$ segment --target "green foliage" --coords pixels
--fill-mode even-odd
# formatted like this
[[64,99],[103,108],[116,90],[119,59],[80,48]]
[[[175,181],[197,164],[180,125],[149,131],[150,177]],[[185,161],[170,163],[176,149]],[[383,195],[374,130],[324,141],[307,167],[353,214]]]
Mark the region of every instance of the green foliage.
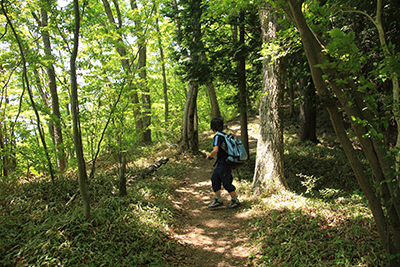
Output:
[[[315,197],[322,197],[327,200],[331,199],[327,192],[332,192],[339,189],[335,197],[346,196],[353,193],[354,190],[359,190],[359,186],[350,164],[344,151],[338,142],[331,125],[330,125],[326,110],[319,110],[319,119],[318,138],[321,142],[316,145],[311,142],[301,143],[298,134],[298,130],[291,128],[295,125],[286,125],[284,136],[284,175],[288,182],[290,189],[299,194],[309,194]],[[286,110],[285,117],[289,123],[289,115]],[[361,151],[358,153],[360,158],[364,158]]]
[[374,265],[385,266],[386,262],[383,246],[379,243],[373,220],[369,210],[366,205],[359,196],[355,194],[349,197],[345,205],[337,204],[328,204],[318,200],[311,200],[288,192],[278,195],[274,195],[261,200],[256,206],[252,208],[254,218],[248,229],[249,235],[257,247],[262,251],[256,256],[259,262],[257,266],[370,266]]
[[[135,181],[128,189],[128,196],[124,198],[119,198],[117,193],[118,171],[107,164],[102,166],[102,175],[97,176],[90,183],[88,189],[92,198],[92,220],[88,222],[84,220],[80,195],[77,190],[78,186],[73,174],[57,179],[54,184],[41,179],[32,180],[25,183],[13,181],[1,181],[1,192],[0,203],[2,211],[0,218],[0,265],[5,266],[26,265],[39,266],[43,265],[58,266],[99,266],[105,264],[115,266],[163,266],[163,255],[170,253],[174,248],[174,243],[166,237],[173,222],[174,210],[170,198],[175,188],[174,178],[179,176],[184,172],[185,162],[176,162],[172,155],[177,151],[162,148],[158,146],[143,152],[147,155],[160,155],[152,149],[160,149],[164,156],[171,156],[171,162],[161,168],[154,176],[141,180]],[[131,168],[132,173],[145,166],[155,158],[142,158],[135,161],[136,167]]]

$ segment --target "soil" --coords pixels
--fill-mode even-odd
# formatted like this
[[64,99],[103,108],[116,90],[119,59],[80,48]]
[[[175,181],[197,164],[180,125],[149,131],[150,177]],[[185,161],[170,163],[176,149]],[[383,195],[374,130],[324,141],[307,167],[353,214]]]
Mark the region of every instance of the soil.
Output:
[[170,255],[169,262],[173,262],[171,266],[196,266],[207,267],[254,266],[250,256],[256,254],[256,249],[246,246],[248,239],[246,235],[246,229],[250,215],[248,211],[250,203],[241,203],[240,206],[233,209],[225,209],[231,198],[226,190],[222,192],[224,202],[223,206],[213,209],[207,208],[213,198],[210,179],[213,169],[213,161],[208,161],[204,159],[196,163],[191,167],[183,178],[178,188],[174,203],[180,214],[173,237],[179,244],[175,255]]

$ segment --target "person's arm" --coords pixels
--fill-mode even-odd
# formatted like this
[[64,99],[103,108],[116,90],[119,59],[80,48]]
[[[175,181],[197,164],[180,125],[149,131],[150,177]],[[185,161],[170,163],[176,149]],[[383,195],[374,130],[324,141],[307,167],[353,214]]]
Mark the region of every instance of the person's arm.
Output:
[[219,148],[219,146],[214,146],[212,152],[205,158],[208,160],[212,160],[214,157],[215,156],[217,155]]

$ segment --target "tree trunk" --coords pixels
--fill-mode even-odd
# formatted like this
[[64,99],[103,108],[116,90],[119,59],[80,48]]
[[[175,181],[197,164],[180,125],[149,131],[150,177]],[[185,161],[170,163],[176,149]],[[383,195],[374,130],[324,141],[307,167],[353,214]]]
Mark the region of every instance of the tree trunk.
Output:
[[[400,104],[399,81],[399,74],[394,71],[391,76],[393,95],[393,114],[398,128],[397,135],[396,148],[400,150]],[[383,0],[377,0],[377,6],[376,19],[377,20],[373,21],[377,28],[382,49],[383,49],[386,59],[390,62],[396,62],[395,56],[391,53],[386,42],[385,34],[383,29],[382,20],[382,4]],[[396,172],[399,173],[400,171],[400,153],[398,153],[396,159]],[[400,184],[400,180],[398,177],[399,182]]]
[[23,65],[23,90],[25,90],[25,85],[28,92],[32,108],[36,117],[36,121],[37,127],[46,157],[47,163],[49,170],[52,182],[54,183],[54,173],[52,163],[48,151],[44,132],[40,118],[40,116],[35,103],[34,98],[30,85],[30,81],[27,74],[27,63],[25,55],[25,51],[13,24],[8,15],[2,0],[1,5],[3,14],[6,18],[7,22],[10,27],[17,42],[19,50]]
[[[126,158],[124,154],[120,156],[120,175],[119,192],[119,196],[122,197],[126,196],[127,195],[126,182]],[[122,153],[121,151],[120,153]]]
[[[208,78],[207,77],[206,86],[210,102],[211,108],[211,119],[216,118],[222,118],[219,106],[215,89],[212,79]],[[205,52],[203,52],[201,58],[203,62],[207,62],[208,60]]]
[[211,107],[211,117],[214,118],[218,118],[222,117],[218,102],[216,93],[215,88],[213,82],[209,79],[208,78],[207,85],[207,89],[210,101]]
[[[143,130],[143,123],[141,113],[141,109],[137,90],[133,89],[132,82],[131,78],[129,78],[127,83],[130,91],[131,89],[131,94],[130,96],[132,100],[133,106],[133,111],[135,119],[136,136],[138,141],[141,139],[141,133]],[[133,71],[131,67],[127,58],[127,52],[121,36],[119,36],[115,42],[115,46],[118,53],[121,57],[121,64],[124,70],[127,77],[133,77]],[[122,18],[118,15],[118,24],[116,23],[108,0],[102,0],[104,8],[110,23],[118,29],[122,28]],[[118,7],[118,3],[119,2],[115,1],[116,5],[116,9]],[[131,8],[133,9],[132,5],[131,1]]]
[[183,122],[182,132],[181,151],[184,152],[189,152],[194,154],[198,153],[199,146],[198,137],[197,111],[197,104],[198,84],[190,80],[188,85],[189,89],[185,107]]
[[143,113],[142,111],[143,125],[142,138],[143,142],[148,144],[152,142],[150,124],[151,126],[151,105],[150,92],[147,83],[146,59],[146,45],[143,43],[139,45],[139,63],[138,65],[140,73],[139,72],[140,80],[140,84],[142,91],[142,99]]
[[[151,102],[149,89],[147,85],[146,57],[146,53],[147,49],[146,42],[143,30],[141,26],[141,22],[139,19],[135,19],[135,29],[137,34],[138,44],[138,53],[139,57],[138,62],[138,68],[139,72],[140,82],[139,82],[142,94],[142,101],[143,111],[141,115],[142,124],[140,134],[140,138],[139,142],[147,143],[151,143],[151,131],[150,127],[151,121]],[[138,10],[136,0],[131,0],[131,6],[132,10]]]
[[291,117],[295,116],[294,102],[295,98],[294,89],[294,85],[292,84],[290,84],[288,88],[289,92],[290,104],[289,102],[290,110],[290,115]]
[[301,92],[303,97],[303,101],[300,107],[301,128],[300,133],[300,138],[302,142],[309,141],[316,143],[318,143],[316,132],[316,107],[315,100],[316,102],[315,88],[311,80],[305,84],[304,79],[300,82]]
[[82,139],[80,129],[79,117],[78,92],[78,88],[76,72],[76,60],[78,52],[80,21],[79,3],[78,0],[73,0],[75,24],[74,22],[74,38],[73,49],[70,61],[71,77],[71,108],[73,123],[73,131],[75,151],[77,159],[78,169],[78,174],[79,186],[83,201],[84,205],[84,212],[86,220],[90,220],[91,216],[90,211],[90,198],[86,188],[87,177],[86,168],[83,152]]
[[169,112],[168,93],[167,81],[166,77],[165,66],[164,53],[161,40],[161,34],[160,32],[158,18],[156,20],[156,27],[158,35],[158,44],[160,52],[160,58],[162,71],[163,83],[164,106],[164,119],[167,124],[168,121]]
[[[40,75],[37,69],[35,67],[33,71],[34,72],[36,83],[37,88],[39,93],[40,94],[44,104],[47,109],[50,109],[50,107],[48,99],[46,93],[43,89],[40,77]],[[53,145],[55,145],[54,132],[54,125],[52,121],[53,120],[49,120],[48,125],[48,130],[53,142]],[[46,112],[47,115],[51,115],[50,114]]]
[[[362,146],[381,191],[381,194],[383,199],[382,203],[391,203],[391,207],[387,207],[387,214],[390,219],[387,223],[381,204],[381,200],[375,194],[369,181],[365,175],[363,166],[358,159],[352,144],[347,136],[343,126],[343,121],[336,105],[336,101],[331,95],[335,95],[340,101],[347,115],[351,118],[358,118],[362,120],[372,121],[372,117],[364,106],[363,98],[356,88],[353,88],[352,94],[348,94],[335,80],[343,78],[333,69],[324,68],[323,70],[315,66],[322,64],[324,60],[328,60],[322,52],[323,49],[320,44],[315,35],[310,29],[305,19],[301,9],[301,4],[295,0],[287,0],[290,10],[285,11],[292,20],[299,31],[309,63],[315,86],[322,102],[327,108],[330,114],[332,123],[340,141],[348,157],[360,185],[367,199],[375,220],[380,238],[385,245],[386,252],[392,255],[400,253],[399,212],[398,198],[390,193],[395,192],[399,189],[394,184],[388,185],[388,181],[392,181],[385,153],[382,149],[382,144],[378,140],[371,138],[365,138],[367,130],[364,126],[352,120],[352,126]],[[390,260],[390,266],[399,266],[398,258],[394,258]],[[328,79],[333,92],[329,92],[325,80]],[[387,226],[392,225],[393,233]],[[346,86],[352,88],[350,81]],[[350,106],[350,101],[355,104]],[[391,186],[395,186],[394,191]]]
[[[265,190],[271,193],[279,191],[286,190],[288,186],[283,173],[283,138],[282,115],[283,81],[281,80],[283,76],[281,67],[279,62],[272,62],[270,58],[264,58],[263,67],[263,77],[262,94],[260,106],[260,135],[258,140],[256,162],[255,172],[253,180],[254,193],[259,194]],[[276,38],[278,16],[274,15],[270,4],[265,2],[264,6],[260,8],[259,12],[262,28],[264,43]]]
[[3,134],[3,130],[4,124],[2,121],[0,124],[0,148],[2,152],[0,155],[1,161],[1,167],[0,176],[4,177],[8,177],[8,153],[6,153],[7,149],[6,145],[4,141],[5,139]]
[[239,99],[239,108],[240,118],[241,134],[241,138],[240,138],[247,153],[249,155],[248,127],[247,116],[247,108],[246,85],[246,62],[245,39],[245,26],[244,11],[241,11],[239,18],[239,45],[241,50],[238,65],[238,77]]
[[[54,68],[53,63],[49,63],[46,68],[49,80],[49,87],[51,96],[52,108],[52,115],[53,115],[51,120],[54,124],[54,140],[56,151],[57,164],[60,172],[64,172],[66,167],[66,157],[65,152],[63,146],[63,138],[61,122],[61,115],[59,105],[59,100],[57,91],[56,76]],[[48,59],[53,59],[53,56],[51,52],[51,48],[50,37],[48,31],[42,29],[41,32],[43,40],[45,53]],[[47,12],[43,7],[41,10],[42,19],[41,23],[41,27],[48,27],[48,19]]]

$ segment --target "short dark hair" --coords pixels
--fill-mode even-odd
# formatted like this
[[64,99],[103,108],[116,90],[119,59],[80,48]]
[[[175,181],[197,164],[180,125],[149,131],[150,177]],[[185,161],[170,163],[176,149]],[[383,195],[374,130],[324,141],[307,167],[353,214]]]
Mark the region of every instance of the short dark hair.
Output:
[[212,119],[210,124],[211,128],[211,130],[221,132],[223,131],[224,123],[222,118],[215,118],[213,119]]

